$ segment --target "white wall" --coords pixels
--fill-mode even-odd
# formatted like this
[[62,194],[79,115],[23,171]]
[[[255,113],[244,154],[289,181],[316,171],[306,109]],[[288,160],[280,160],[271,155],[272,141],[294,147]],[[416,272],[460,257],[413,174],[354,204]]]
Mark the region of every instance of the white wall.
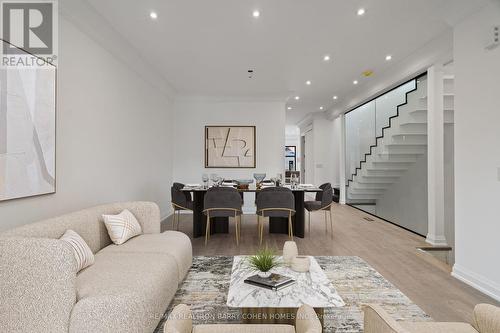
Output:
[[333,136],[331,145],[332,163],[332,186],[340,186],[341,180],[340,182],[341,174],[341,162],[342,164],[341,157],[341,152],[343,143],[342,132],[342,118],[337,116],[332,122],[332,126]]
[[306,137],[306,146],[310,146],[306,151],[306,172],[307,176],[306,182],[318,185],[329,182],[334,186],[340,186],[340,157],[341,143],[342,132],[341,134],[342,121],[340,116],[333,120],[328,119],[327,114],[323,112],[317,112],[310,115],[310,119],[301,124],[302,135]]
[[171,105],[166,97],[100,46],[77,29],[65,19],[60,18],[58,83],[57,106],[57,194],[0,203],[0,230],[102,203],[126,200],[149,200],[157,202],[162,209],[162,217],[169,213],[170,189],[172,168],[171,159]]
[[448,245],[452,247],[452,251],[449,258],[450,264],[454,264],[455,252],[455,176],[454,172],[455,168],[454,163],[454,124],[445,124],[444,127],[444,226],[445,228],[444,233]]
[[455,115],[455,225],[456,262],[452,274],[486,293],[500,300],[500,216],[499,212],[500,194],[500,101],[499,97],[500,87],[500,46],[492,51],[486,51],[485,47],[491,37],[493,26],[500,25],[500,5],[498,1],[458,24],[454,31],[454,64],[456,76],[455,87],[456,94]]
[[338,173],[334,169],[334,157],[336,146],[334,149],[334,129],[333,122],[327,119],[325,113],[321,112],[322,113],[316,113],[313,117],[313,130],[314,152],[314,184],[319,185],[328,182],[335,186],[335,175]]
[[[180,99],[175,102],[174,129],[174,180],[183,183],[201,183],[201,177],[203,173],[215,173],[225,178],[234,179],[242,178],[247,179],[253,179],[253,173],[267,173],[268,178],[273,177],[278,173],[284,173],[285,121],[285,101],[251,101],[196,99],[192,99]],[[204,129],[206,125],[256,125],[256,168],[236,169],[204,169]],[[244,211],[249,212],[253,210],[253,199],[250,194],[246,194]]]

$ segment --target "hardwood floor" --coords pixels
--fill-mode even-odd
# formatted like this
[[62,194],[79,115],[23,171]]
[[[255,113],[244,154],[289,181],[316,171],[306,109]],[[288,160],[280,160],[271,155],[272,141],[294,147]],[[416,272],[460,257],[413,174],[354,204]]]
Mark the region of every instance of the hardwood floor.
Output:
[[[452,277],[443,267],[417,253],[416,247],[428,245],[423,238],[388,223],[372,217],[375,221],[367,221],[362,218],[369,215],[348,206],[337,205],[333,207],[334,216],[334,236],[325,233],[324,215],[320,213],[312,213],[311,234],[306,233],[306,239],[295,238],[301,255],[358,256],[367,262],[404,293],[436,321],[465,321],[469,322],[474,305],[478,303],[488,303],[500,306],[499,303]],[[193,240],[193,255],[225,255],[252,254],[259,248],[256,219],[252,214],[243,216],[240,246],[235,245],[234,222],[230,220],[230,233],[213,235],[205,247],[203,236]],[[287,235],[269,235],[266,231],[264,241],[268,246],[281,250]],[[191,236],[192,223],[191,215],[181,215],[180,230]],[[171,229],[171,220],[164,223],[164,229]]]

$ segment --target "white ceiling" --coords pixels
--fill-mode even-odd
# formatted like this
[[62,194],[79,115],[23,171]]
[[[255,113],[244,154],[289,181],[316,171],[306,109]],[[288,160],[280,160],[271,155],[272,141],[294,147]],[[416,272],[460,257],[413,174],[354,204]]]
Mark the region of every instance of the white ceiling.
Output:
[[[455,15],[472,11],[486,1],[453,0],[220,0],[87,0],[115,30],[124,36],[141,54],[173,87],[180,95],[258,98],[299,95],[301,100],[288,99],[293,110],[288,112],[288,122],[296,122],[308,112],[318,111],[320,106],[331,107],[333,94],[341,97],[356,88],[352,82],[356,79],[361,85],[372,79],[363,78],[361,74],[364,70],[373,70],[376,76],[447,30]],[[148,14],[153,10],[158,13],[158,20],[152,21]],[[360,18],[356,13],[360,7],[366,8],[366,14]],[[257,20],[251,16],[254,9],[260,10],[261,15]],[[326,64],[322,59],[325,54],[331,55],[332,60]],[[253,78],[248,79],[247,69],[255,70]],[[394,57],[391,62],[384,61],[388,53]],[[305,84],[306,80],[312,80],[310,87]]]

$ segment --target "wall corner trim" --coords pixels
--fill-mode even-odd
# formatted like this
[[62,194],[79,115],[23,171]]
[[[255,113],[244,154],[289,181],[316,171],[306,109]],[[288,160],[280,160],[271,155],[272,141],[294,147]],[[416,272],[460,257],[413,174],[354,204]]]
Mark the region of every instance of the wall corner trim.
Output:
[[500,285],[495,282],[488,279],[459,265],[455,264],[452,271],[451,275],[457,279],[474,288],[494,299],[500,302]]

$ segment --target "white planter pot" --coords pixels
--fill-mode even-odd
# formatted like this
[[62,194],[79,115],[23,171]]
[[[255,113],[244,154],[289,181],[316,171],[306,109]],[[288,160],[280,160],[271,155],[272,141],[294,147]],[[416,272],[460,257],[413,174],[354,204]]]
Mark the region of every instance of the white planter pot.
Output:
[[272,273],[270,271],[266,272],[263,272],[259,271],[258,274],[258,276],[262,278],[266,278],[270,277]]

